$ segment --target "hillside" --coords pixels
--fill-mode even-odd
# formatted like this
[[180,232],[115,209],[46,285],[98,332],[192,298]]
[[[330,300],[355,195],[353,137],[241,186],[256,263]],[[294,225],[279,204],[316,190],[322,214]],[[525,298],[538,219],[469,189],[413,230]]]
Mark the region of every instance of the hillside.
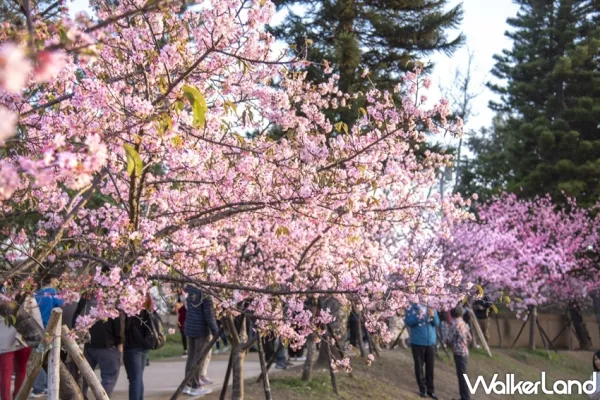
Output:
[[[317,400],[342,399],[353,400],[366,399],[389,400],[419,399],[416,389],[411,350],[384,351],[370,368],[358,359],[353,360],[353,374],[337,373],[339,397],[332,392],[328,372],[324,369],[315,371],[313,380],[308,383],[300,381],[301,370],[299,367],[271,376],[273,400]],[[558,379],[566,380],[570,379],[587,380],[591,374],[592,352],[568,352],[550,353],[550,358],[545,351],[511,350],[493,349],[493,359],[478,350],[472,351],[469,369],[470,375],[481,374],[488,379],[497,372],[503,380],[506,373],[514,373],[516,378],[538,380],[542,371],[546,372],[549,384]],[[436,360],[435,380],[436,392],[441,399],[459,398],[454,365],[442,352],[441,357]],[[246,399],[253,400],[265,399],[262,386],[253,379],[246,382]],[[481,400],[494,398],[513,399],[526,397],[522,395],[510,396],[489,396],[480,391],[474,397]],[[555,399],[561,396],[539,395],[526,396],[533,399]],[[218,393],[214,393],[205,398],[213,400],[218,399]],[[570,396],[570,398],[584,399],[588,396]]]

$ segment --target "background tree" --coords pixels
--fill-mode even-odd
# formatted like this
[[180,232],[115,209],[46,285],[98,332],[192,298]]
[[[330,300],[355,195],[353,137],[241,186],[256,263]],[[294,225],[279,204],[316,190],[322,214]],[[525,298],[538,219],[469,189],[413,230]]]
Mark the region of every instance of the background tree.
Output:
[[600,74],[599,66],[600,30],[597,25],[600,3],[590,0],[561,0],[547,1],[517,0],[521,7],[516,17],[507,20],[512,29],[505,34],[513,40],[513,48],[495,56],[496,64],[492,72],[499,82],[489,84],[490,89],[500,95],[500,101],[490,103],[490,107],[504,117],[496,120],[490,132],[469,142],[476,157],[469,174],[464,175],[461,189],[467,192],[508,190],[529,198],[549,192],[556,201],[563,201],[562,192],[577,198],[580,205],[586,207],[597,201],[600,194]]
[[[296,51],[302,51],[308,60],[320,65],[325,60],[331,62],[334,71],[340,75],[340,87],[343,91],[353,93],[360,89],[365,81],[359,79],[365,67],[370,73],[370,77],[377,87],[390,89],[399,82],[402,71],[412,70],[417,59],[439,52],[451,54],[466,40],[462,34],[450,35],[448,31],[457,28],[462,20],[463,10],[460,4],[448,9],[448,0],[395,0],[391,1],[369,0],[328,0],[324,1],[304,0],[275,0],[278,9],[287,8],[289,13],[284,22],[271,29],[277,37],[291,44]],[[318,70],[309,68],[309,80],[323,81],[324,77]],[[301,13],[294,13],[292,6],[301,6]]]

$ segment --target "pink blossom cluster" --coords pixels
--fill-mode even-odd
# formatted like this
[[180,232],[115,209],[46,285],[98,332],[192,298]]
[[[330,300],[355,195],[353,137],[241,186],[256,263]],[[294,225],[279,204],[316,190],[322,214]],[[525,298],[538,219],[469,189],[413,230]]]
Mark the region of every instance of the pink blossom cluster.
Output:
[[512,297],[511,307],[518,309],[585,298],[590,291],[597,288],[600,281],[598,271],[590,257],[598,245],[600,230],[599,217],[591,217],[593,210],[579,209],[574,199],[567,199],[566,205],[562,207],[555,205],[548,195],[530,200],[520,200],[513,194],[506,194],[485,205],[479,207],[479,220],[465,221],[454,228],[452,239],[446,242],[444,261],[448,268],[455,268],[461,271],[467,281],[479,284],[494,298],[501,293]]

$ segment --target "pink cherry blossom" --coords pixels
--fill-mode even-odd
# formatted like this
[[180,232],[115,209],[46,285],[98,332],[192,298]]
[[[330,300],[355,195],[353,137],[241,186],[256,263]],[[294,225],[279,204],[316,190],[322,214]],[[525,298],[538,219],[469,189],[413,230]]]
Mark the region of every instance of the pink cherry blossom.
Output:
[[23,48],[12,42],[6,42],[0,45],[0,88],[1,88],[11,93],[19,93],[25,85],[32,68],[30,62],[27,58]]

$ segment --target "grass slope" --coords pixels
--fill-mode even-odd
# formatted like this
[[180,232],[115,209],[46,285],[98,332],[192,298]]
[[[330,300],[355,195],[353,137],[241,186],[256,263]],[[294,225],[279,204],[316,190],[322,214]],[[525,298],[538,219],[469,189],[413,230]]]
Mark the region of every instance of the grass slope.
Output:
[[[324,369],[315,370],[311,382],[304,382],[300,380],[301,369],[297,368],[277,374],[271,377],[273,400],[331,400],[335,399],[356,400],[365,399],[388,400],[401,400],[420,399],[417,394],[412,359],[410,350],[385,351],[370,367],[359,359],[353,359],[353,371],[351,376],[342,372],[337,374],[339,397],[332,392],[328,372]],[[469,367],[470,376],[482,375],[489,379],[495,374],[499,374],[499,380],[504,380],[505,374],[514,373],[517,379],[538,380],[542,371],[546,371],[548,388],[557,379],[567,379],[588,380],[591,374],[592,352],[570,352],[548,353],[544,351],[514,350],[493,349],[493,359],[477,349],[472,351]],[[459,398],[456,374],[453,363],[445,354],[441,353],[441,357],[436,360],[435,380],[436,392],[441,399]],[[473,397],[479,400],[496,398],[509,399],[526,398],[539,399],[554,399],[564,397],[540,394],[529,396],[520,395],[510,396],[488,396],[481,390]],[[246,382],[246,399],[251,400],[265,399],[262,386],[253,379]],[[218,399],[218,392],[204,398],[212,400]],[[586,399],[588,396],[568,396],[574,399]]]

